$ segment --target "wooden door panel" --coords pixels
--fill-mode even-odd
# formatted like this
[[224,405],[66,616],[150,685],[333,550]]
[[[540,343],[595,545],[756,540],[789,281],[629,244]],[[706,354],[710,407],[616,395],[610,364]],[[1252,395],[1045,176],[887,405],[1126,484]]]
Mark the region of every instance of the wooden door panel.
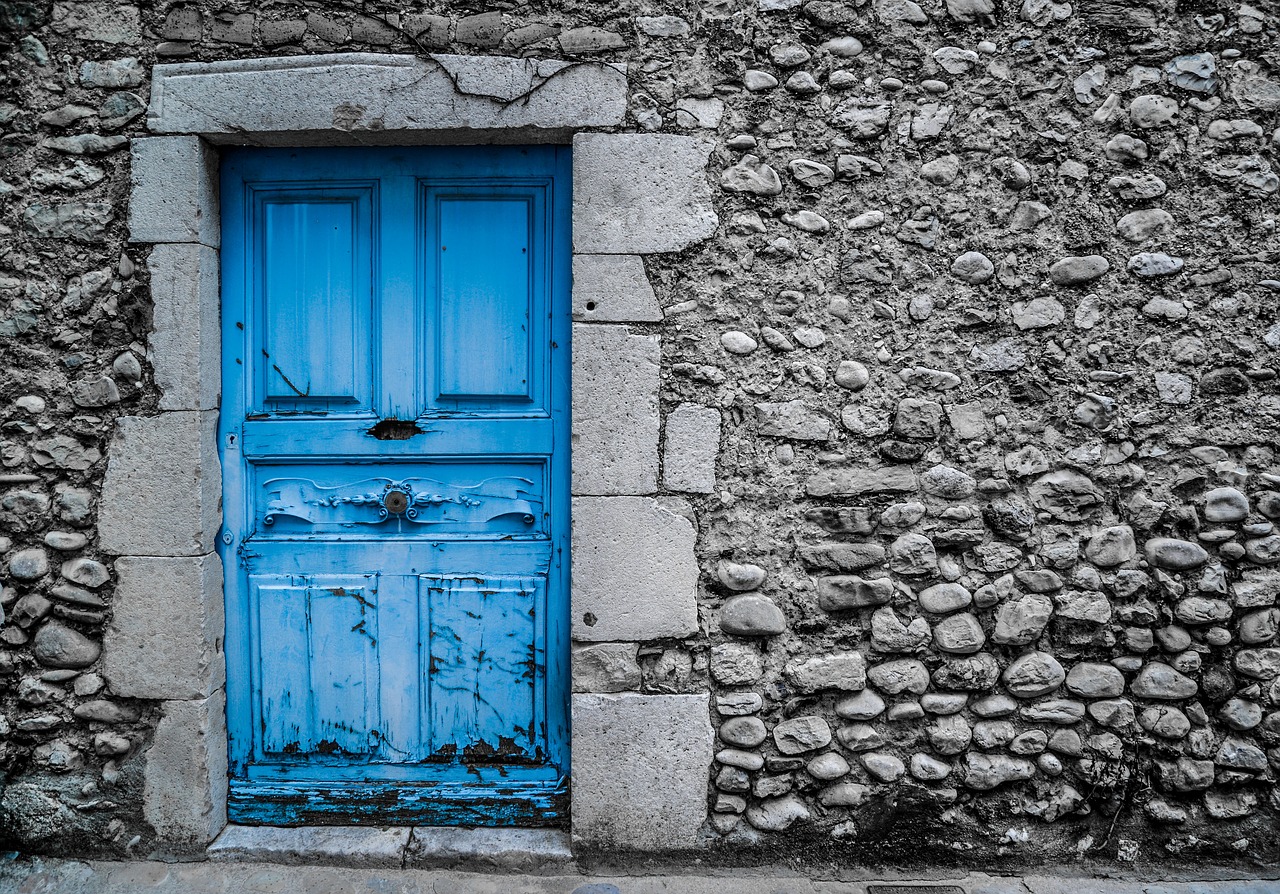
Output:
[[545,610],[545,578],[532,577],[475,576],[421,577],[426,667],[422,676],[428,680],[426,711],[430,732],[429,748],[432,756],[462,757],[468,764],[540,762],[545,759],[545,728],[540,693],[545,673],[544,641],[538,630]]
[[324,187],[255,190],[256,227],[261,233],[251,265],[261,275],[260,300],[259,354],[251,358],[257,369],[262,407],[276,410],[327,407],[350,409],[371,406],[373,366],[377,356],[369,337],[373,303],[372,266],[372,219],[374,188],[370,184],[359,188],[339,189]]
[[483,399],[532,400],[532,298],[531,229],[533,209],[529,197],[508,197],[477,192],[445,194],[428,189],[428,214],[435,215],[436,244],[430,246],[438,272],[438,320],[434,350],[438,375],[438,398]]
[[307,579],[256,574],[251,580],[256,611],[261,672],[255,681],[259,701],[264,755],[297,757],[313,755],[362,755],[370,752],[371,733],[378,729],[378,694],[379,690],[377,597],[373,577],[319,576]]

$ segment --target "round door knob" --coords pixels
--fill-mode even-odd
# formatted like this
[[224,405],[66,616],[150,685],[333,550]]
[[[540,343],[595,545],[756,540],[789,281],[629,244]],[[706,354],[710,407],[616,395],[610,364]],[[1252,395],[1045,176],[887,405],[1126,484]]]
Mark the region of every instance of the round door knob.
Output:
[[404,513],[408,507],[409,503],[408,495],[404,492],[399,490],[390,490],[385,495],[383,501],[384,508],[391,514],[398,515]]

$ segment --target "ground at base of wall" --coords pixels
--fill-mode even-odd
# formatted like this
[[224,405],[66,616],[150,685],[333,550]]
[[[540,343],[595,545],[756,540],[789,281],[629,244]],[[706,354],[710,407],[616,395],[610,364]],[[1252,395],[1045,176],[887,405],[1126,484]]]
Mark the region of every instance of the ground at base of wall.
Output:
[[669,873],[638,876],[499,876],[460,872],[219,863],[97,862],[19,857],[0,861],[0,889],[75,894],[133,894],[140,889],[163,894],[281,894],[304,891],[308,894],[336,894],[358,890],[423,894],[448,891],[452,894],[719,894],[729,887],[736,894],[1042,894],[1082,891],[1113,894],[1271,894],[1280,882],[1274,872],[1243,874],[1236,870],[1216,871],[1202,866],[1194,876],[1167,873],[1129,878],[1058,874],[1006,876],[971,873],[874,877],[868,874],[832,879],[812,879],[782,870],[709,874],[702,866],[667,867]]

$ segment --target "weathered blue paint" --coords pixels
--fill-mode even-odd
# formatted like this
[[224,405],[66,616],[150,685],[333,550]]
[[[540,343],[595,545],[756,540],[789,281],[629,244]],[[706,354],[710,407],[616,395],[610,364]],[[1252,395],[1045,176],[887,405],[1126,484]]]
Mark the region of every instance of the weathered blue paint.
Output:
[[286,824],[315,823],[552,824],[567,808],[568,733],[569,155],[558,146],[228,151],[222,166],[224,395],[220,439],[225,481],[222,550],[227,576],[228,715],[232,821]]

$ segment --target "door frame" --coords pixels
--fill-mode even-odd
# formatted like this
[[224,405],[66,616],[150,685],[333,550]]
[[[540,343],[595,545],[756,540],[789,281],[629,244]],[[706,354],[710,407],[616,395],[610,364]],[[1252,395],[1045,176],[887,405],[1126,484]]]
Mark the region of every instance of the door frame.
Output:
[[[156,832],[156,853],[199,853],[226,827],[227,755],[222,567],[213,545],[223,535],[216,427],[220,401],[218,145],[434,145],[494,143],[573,143],[571,622],[574,647],[571,706],[572,830],[575,847],[664,852],[701,847],[714,739],[706,690],[664,695],[641,692],[636,653],[641,642],[701,636],[697,606],[696,516],[679,494],[711,490],[659,481],[661,343],[656,326],[665,317],[645,272],[644,256],[682,250],[709,237],[719,226],[705,169],[714,144],[686,135],[625,133],[627,90],[625,65],[486,57],[337,54],[324,56],[155,65],[147,125],[155,136],[133,139],[129,217],[130,243],[152,246],[147,261],[155,317],[147,354],[160,394],[157,412],[119,419],[107,456],[99,519],[99,543],[116,559],[118,585],[102,661],[114,695],[153,700],[159,717],[143,759],[143,816]],[[597,672],[605,656],[635,669],[618,681]],[[617,588],[618,565],[639,555],[649,560],[629,568],[631,587]],[[702,433],[718,440],[717,418]]]
[[[569,563],[564,557],[570,518],[569,478],[570,242],[571,173],[567,148],[549,145],[524,147],[500,145],[474,147],[367,147],[263,149],[231,165],[220,192],[223,204],[223,347],[222,410],[219,444],[224,483],[222,557],[224,573],[231,813],[242,823],[284,826],[315,824],[401,825],[406,824],[558,827],[567,820],[569,761]],[[263,534],[254,521],[255,477],[274,465],[325,467],[325,458],[292,455],[298,444],[253,460],[249,435],[240,434],[246,415],[275,412],[250,372],[265,322],[255,301],[260,232],[254,229],[259,194],[296,196],[300,189],[328,195],[363,195],[368,251],[369,307],[383,308],[387,258],[395,251],[415,258],[399,271],[418,297],[431,279],[425,230],[391,240],[392,207],[426,225],[429,193],[516,194],[538,208],[527,212],[538,231],[528,249],[541,255],[534,277],[544,282],[531,348],[538,350],[529,393],[539,401],[555,452],[546,455],[540,492],[550,519],[537,651],[546,657],[536,669],[543,720],[541,734],[549,749],[543,765],[349,763],[326,774],[323,765],[278,762],[258,752],[258,684],[251,686],[258,624],[251,572],[235,567],[242,546],[255,553],[271,551],[271,543],[255,548],[250,536]],[[384,441],[344,436],[327,440],[329,462],[353,461],[371,477],[393,473],[375,470],[374,461],[402,467],[414,463],[457,464],[463,457],[451,451],[422,454],[423,438]],[[380,341],[374,356],[393,364],[406,361],[418,374],[404,400],[429,401],[440,366],[425,316],[412,338],[381,340],[389,327],[374,311],[366,335]],[[386,412],[385,383],[371,370],[358,409],[329,411],[343,432],[364,431]],[[494,428],[509,437],[530,411],[517,401],[480,412]],[[423,535],[384,544],[385,556],[432,553],[435,538]],[[471,556],[482,541],[444,536],[445,549]],[[505,440],[508,461],[528,461],[533,443]],[[405,170],[416,171],[409,191],[391,192],[381,178],[390,174],[406,180]],[[433,164],[451,172],[429,181],[421,172]],[[495,448],[486,459],[494,463],[504,452]],[[400,345],[402,352],[389,358],[390,344]],[[337,539],[317,538],[335,550]]]

